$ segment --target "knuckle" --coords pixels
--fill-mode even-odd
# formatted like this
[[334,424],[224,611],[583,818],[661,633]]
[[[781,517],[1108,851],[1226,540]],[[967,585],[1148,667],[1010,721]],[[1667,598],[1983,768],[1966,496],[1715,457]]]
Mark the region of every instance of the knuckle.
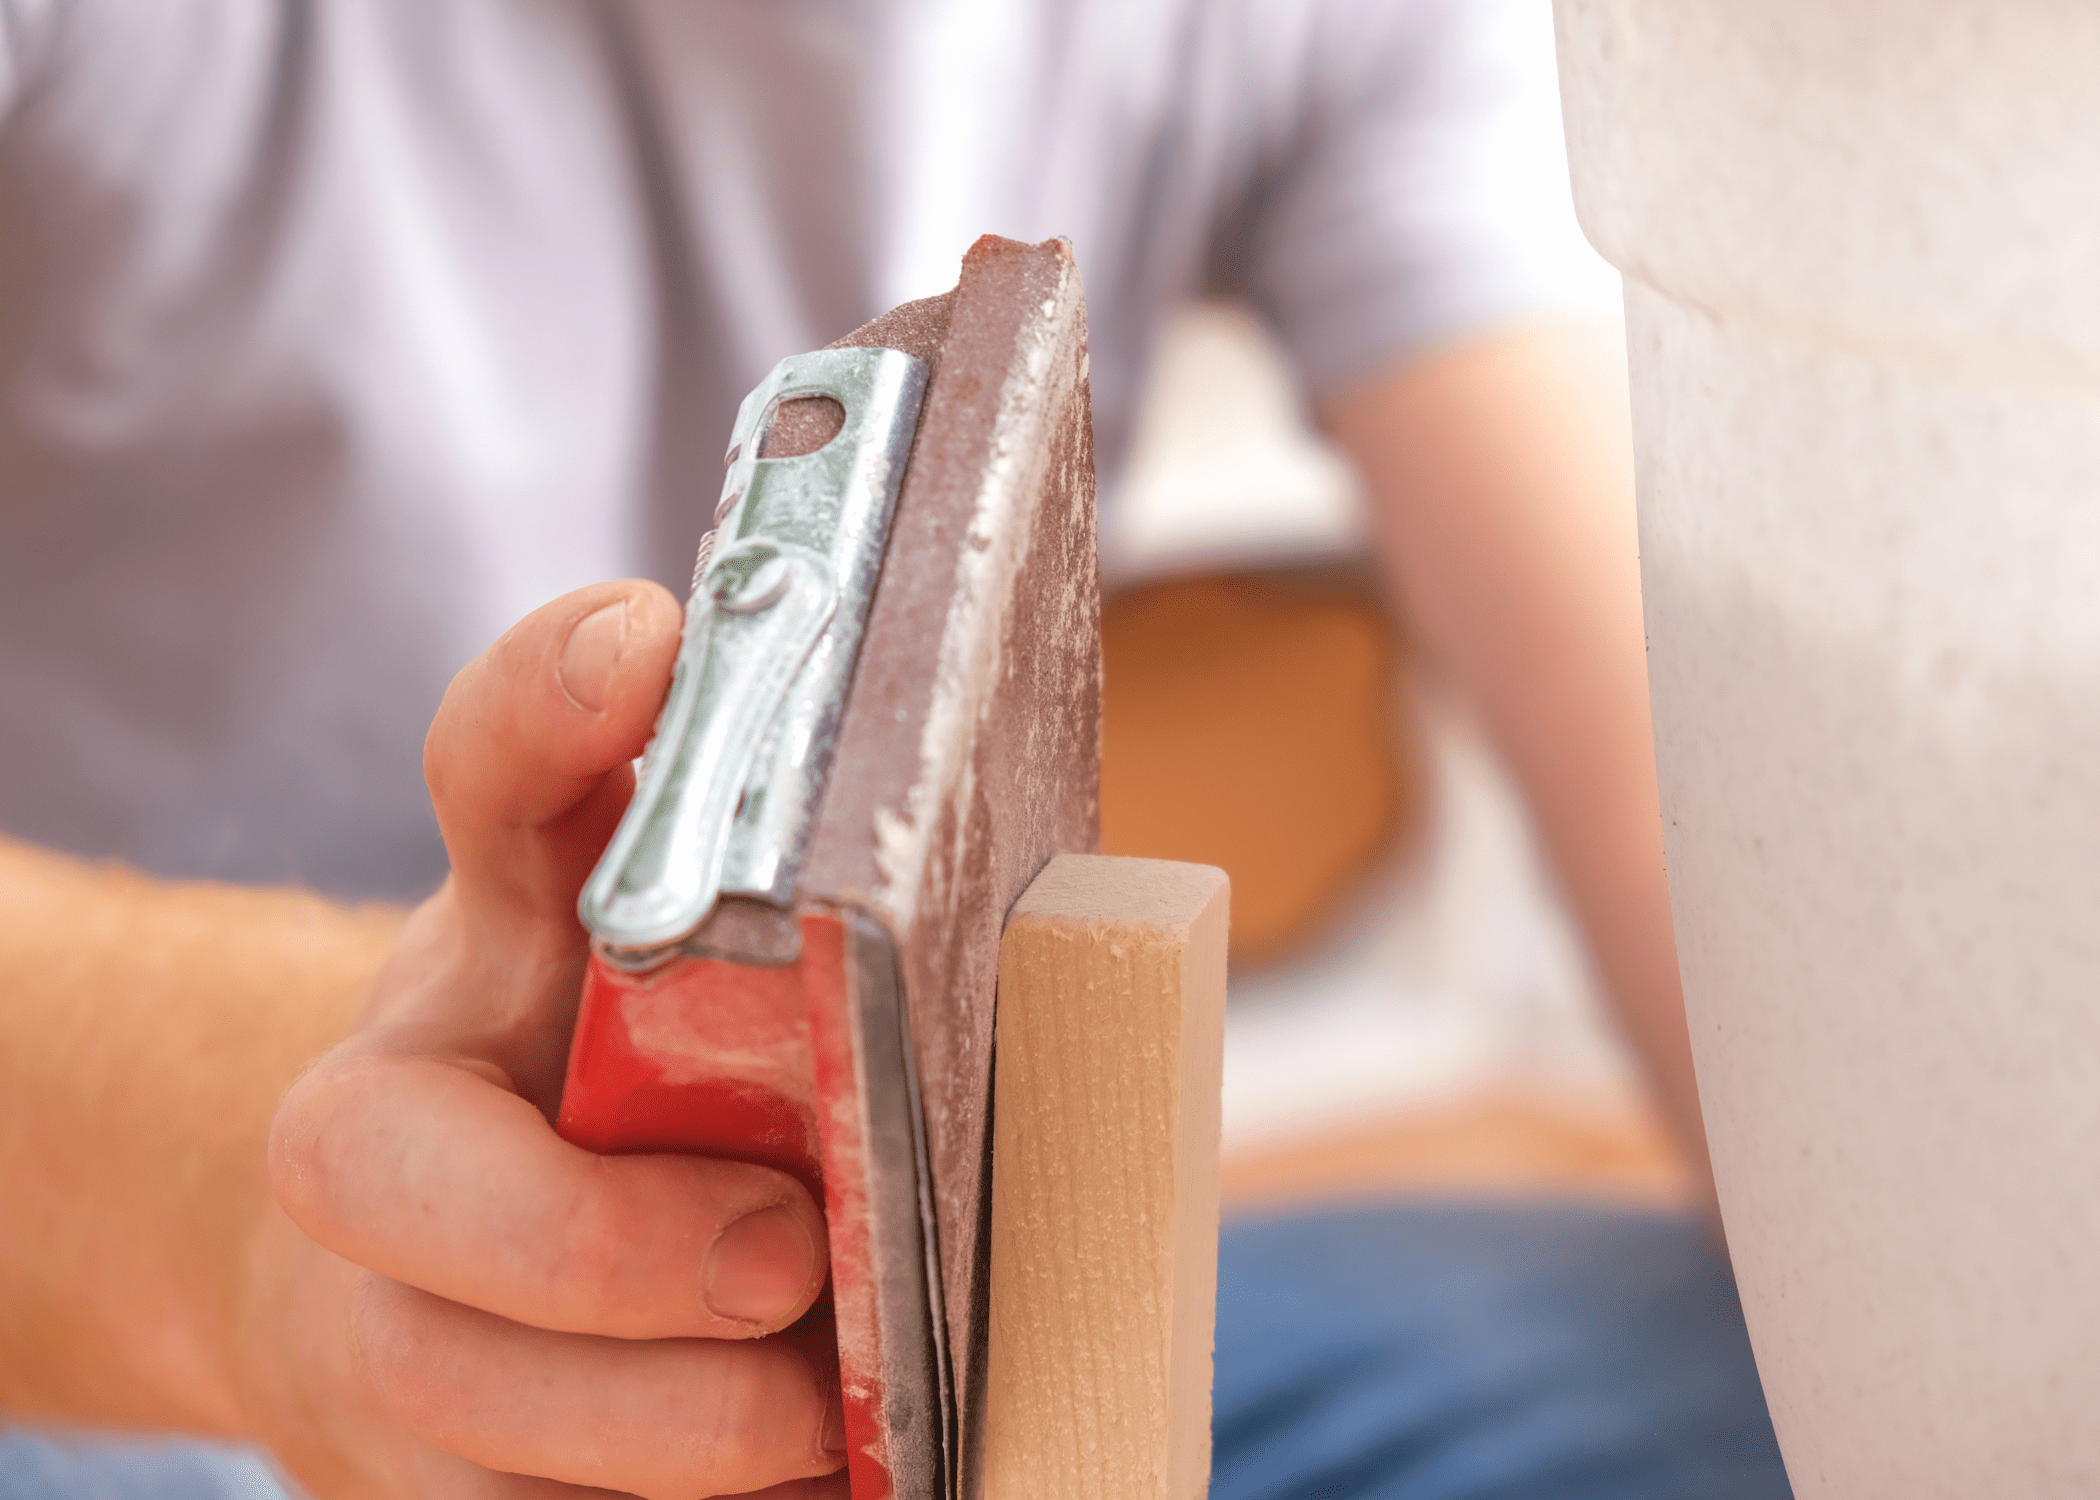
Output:
[[317,1127],[308,1081],[313,1075],[309,1073],[296,1082],[281,1102],[272,1119],[267,1140],[267,1162],[271,1183],[279,1200],[289,1208],[294,1201],[303,1201],[312,1181],[315,1164]]
[[444,1395],[451,1384],[445,1377],[428,1299],[386,1278],[369,1273],[359,1279],[350,1310],[352,1341],[365,1382],[383,1405],[412,1430],[426,1431],[441,1424]]
[[721,1229],[755,1209],[807,1198],[801,1187],[783,1174],[747,1164],[668,1157],[593,1157],[551,1219],[559,1228],[538,1268],[536,1292],[550,1316],[569,1329],[646,1338],[711,1332],[716,1322],[705,1310],[698,1279],[708,1249]]
[[304,1227],[331,1196],[339,1165],[334,1147],[343,1100],[344,1060],[334,1053],[323,1056],[291,1086],[272,1120],[266,1152],[271,1183],[281,1205]]
[[455,757],[457,724],[462,712],[461,699],[470,692],[478,662],[461,670],[452,680],[442,698],[426,734],[423,750],[423,769],[426,785],[434,799],[443,798],[450,789],[449,774]]
[[599,1330],[614,1322],[619,1291],[629,1278],[636,1247],[646,1229],[627,1196],[616,1189],[618,1159],[594,1158],[559,1217],[560,1233],[540,1272],[540,1292],[550,1310],[559,1312],[565,1324],[585,1330]]
[[821,1393],[807,1359],[789,1348],[763,1343],[736,1346],[718,1366],[708,1400],[695,1405],[708,1416],[700,1437],[709,1465],[718,1475],[743,1481],[779,1479],[804,1471],[814,1452],[821,1415]]

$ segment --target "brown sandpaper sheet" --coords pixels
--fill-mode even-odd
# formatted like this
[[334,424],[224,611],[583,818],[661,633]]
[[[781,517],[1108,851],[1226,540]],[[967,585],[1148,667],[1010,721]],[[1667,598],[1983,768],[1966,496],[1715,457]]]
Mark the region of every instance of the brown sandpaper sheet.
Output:
[[838,342],[899,348],[928,364],[931,379],[843,721],[829,788],[797,894],[801,900],[855,908],[882,925],[893,940],[916,1065],[937,1242],[938,1296],[953,1376],[954,1490],[975,1497],[985,1369],[993,1016],[999,936],[1009,907],[1054,853],[1091,851],[1097,842],[1100,678],[1094,482],[1083,289],[1068,243],[1026,244],[985,236],[968,253],[955,291],[896,309]]

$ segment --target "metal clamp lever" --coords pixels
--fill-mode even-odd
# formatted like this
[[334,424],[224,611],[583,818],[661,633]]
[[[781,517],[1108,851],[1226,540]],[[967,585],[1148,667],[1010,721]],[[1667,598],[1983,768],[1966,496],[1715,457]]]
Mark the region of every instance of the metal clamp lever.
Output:
[[[720,528],[703,539],[675,675],[632,802],[579,899],[579,913],[606,961],[639,970],[691,951],[762,963],[792,962],[800,941],[790,914],[796,879],[829,774],[837,730],[923,398],[927,370],[921,362],[896,350],[846,347],[786,359],[742,402],[718,515]],[[828,396],[845,410],[844,425],[831,441],[810,454],[768,459],[761,450],[783,401]]]

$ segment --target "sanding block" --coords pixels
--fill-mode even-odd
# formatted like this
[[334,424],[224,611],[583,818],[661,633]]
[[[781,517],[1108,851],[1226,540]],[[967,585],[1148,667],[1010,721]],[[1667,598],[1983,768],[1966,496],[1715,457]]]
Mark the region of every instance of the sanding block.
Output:
[[[953,292],[897,308],[826,349],[788,357],[742,404],[713,528],[702,541],[676,674],[627,812],[579,901],[593,945],[558,1123],[566,1138],[600,1152],[684,1151],[767,1163],[799,1176],[825,1204],[851,1491],[856,1500],[963,1500],[977,1494],[986,1340],[992,1027],[999,936],[1007,910],[1052,854],[1092,850],[1098,823],[1099,619],[1084,297],[1068,244],[1022,245],[988,236],[971,248]],[[810,1337],[828,1312],[822,1303],[790,1336]]]

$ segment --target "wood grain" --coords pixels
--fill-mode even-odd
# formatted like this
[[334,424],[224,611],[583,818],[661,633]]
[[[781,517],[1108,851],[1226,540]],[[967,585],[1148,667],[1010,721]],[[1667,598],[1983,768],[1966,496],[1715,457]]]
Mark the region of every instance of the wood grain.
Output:
[[1054,859],[1014,906],[1000,950],[994,1099],[989,1343],[983,1493],[990,1500],[1197,1500],[1208,1488],[1211,1364],[1216,1284],[1219,1113],[1229,888],[1222,870],[1164,861],[1068,855]]

